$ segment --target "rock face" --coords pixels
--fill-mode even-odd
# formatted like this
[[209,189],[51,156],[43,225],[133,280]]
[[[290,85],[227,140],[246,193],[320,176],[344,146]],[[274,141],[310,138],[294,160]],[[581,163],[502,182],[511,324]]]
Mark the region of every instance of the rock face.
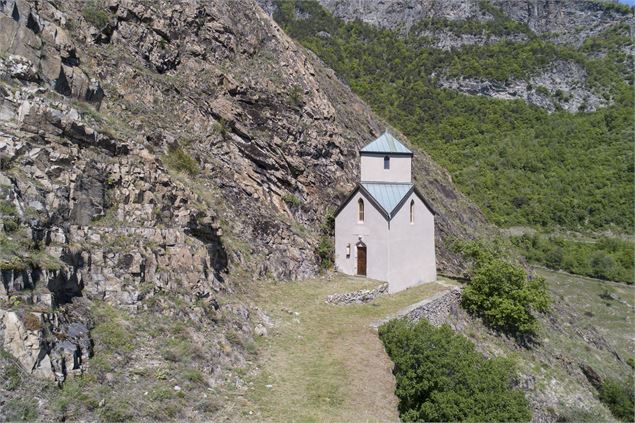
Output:
[[619,1],[615,0],[600,1],[594,0],[568,1],[548,0],[533,0],[529,1],[515,0],[495,0],[491,3],[498,7],[511,19],[527,25],[530,29],[538,34],[546,34],[557,43],[566,43],[579,47],[586,38],[597,35],[603,31],[619,22],[628,22],[633,23],[633,12],[628,13],[617,7]]
[[[553,34],[554,41],[570,43],[578,46],[587,38],[598,34],[618,22],[633,22],[632,13],[627,13],[619,8],[610,6],[618,4],[617,0],[598,1],[594,0],[566,1],[554,0],[491,0],[491,4],[501,9],[507,17],[517,22],[525,24],[536,34]],[[423,19],[463,20],[472,19],[487,21],[493,18],[478,0],[449,0],[442,2],[430,0],[357,1],[353,0],[318,0],[320,4],[334,15],[347,21],[358,19],[370,24],[396,30],[409,31],[415,24]]]
[[[365,1],[319,0],[320,4],[335,16],[347,21],[358,19],[369,24],[405,33],[416,34],[425,47],[448,51],[474,45],[481,46],[502,43],[524,43],[536,37],[577,49],[590,37],[603,37],[603,31],[616,30],[626,36],[635,23],[634,15],[617,2],[585,0],[578,1],[540,0],[494,0],[486,4],[477,0],[463,1],[455,0],[440,2],[433,0]],[[438,75],[438,85],[474,95],[480,95],[508,100],[520,99],[552,112],[558,108],[569,112],[592,111],[612,104],[611,94],[591,86],[584,69],[579,63],[559,60],[548,64],[524,79],[501,81],[449,77],[445,75]],[[513,30],[508,28],[492,32],[484,29],[475,32],[473,23],[485,23],[506,18],[524,25]],[[634,52],[632,42],[619,47],[632,59]],[[471,23],[465,31],[453,29],[449,23]],[[273,13],[275,4],[262,1]],[[595,52],[594,56],[606,54]],[[492,12],[494,6],[499,12]]]
[[[0,341],[27,372],[62,383],[68,377],[85,371],[91,353],[92,304],[105,302],[133,314],[154,309],[158,315],[189,319],[219,341],[206,365],[220,381],[224,368],[245,361],[225,343],[232,329],[251,337],[249,307],[232,302],[232,292],[245,289],[252,277],[301,278],[314,275],[320,269],[317,248],[321,225],[355,185],[358,178],[358,149],[385,127],[319,60],[294,43],[253,1],[192,2],[111,0],[106,3],[80,1],[52,2],[0,0],[0,217],[1,227]],[[462,261],[447,249],[446,239],[471,237],[489,230],[480,211],[454,188],[448,174],[423,153],[416,152],[413,172],[417,185],[437,211],[437,255],[441,272],[462,273]],[[183,306],[176,310],[164,299],[166,294]],[[225,315],[225,327],[209,315]]]
[[488,16],[481,13],[478,1],[474,0],[463,1],[459,0],[453,0],[441,2],[434,0],[407,0],[385,1],[352,1],[330,0],[318,0],[320,4],[334,15],[347,21],[358,19],[370,24],[396,30],[409,31],[414,24],[425,18],[456,20],[461,20],[478,17],[486,18]]
[[480,95],[508,100],[520,99],[543,108],[551,112],[561,108],[569,112],[591,112],[610,104],[608,100],[598,95],[586,86],[586,72],[582,66],[573,62],[558,61],[538,74],[531,77],[529,81],[515,80],[500,82],[469,78],[452,79],[442,76],[437,80],[441,87],[449,88],[473,95]]
[[[90,320],[86,315],[87,311],[77,303],[73,308],[74,317],[69,310],[52,312],[36,313],[22,310],[18,311],[10,311],[0,310],[0,338],[3,342],[3,349],[15,357],[25,370],[37,377],[56,381],[61,384],[68,377],[82,374],[88,365],[88,360],[92,353],[92,346],[89,334],[89,326],[86,322]],[[83,313],[81,317],[76,313]]]

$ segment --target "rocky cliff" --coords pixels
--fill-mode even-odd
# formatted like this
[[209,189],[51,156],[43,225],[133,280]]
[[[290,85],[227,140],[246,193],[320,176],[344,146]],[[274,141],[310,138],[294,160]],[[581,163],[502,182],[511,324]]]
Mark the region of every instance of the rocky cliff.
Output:
[[[321,62],[291,40],[253,1],[187,2],[140,2],[113,0],[106,2],[0,0],[0,214],[2,221],[0,260],[0,343],[11,356],[3,357],[7,370],[12,360],[28,373],[63,384],[100,362],[92,376],[127,400],[90,406],[50,406],[51,394],[38,391],[40,415],[72,418],[74,412],[111,416],[163,418],[209,415],[218,410],[184,405],[171,415],[169,410],[150,411],[135,387],[148,379],[137,376],[151,371],[157,381],[172,380],[166,368],[201,373],[200,396],[207,387],[229,384],[240,388],[240,378],[232,376],[232,369],[243,366],[254,327],[264,318],[248,298],[249,282],[255,278],[305,278],[319,271],[318,243],[327,217],[358,181],[358,149],[384,129],[384,124]],[[439,270],[451,273],[461,273],[461,263],[448,249],[448,240],[473,236],[488,230],[481,212],[454,188],[449,176],[424,153],[416,151],[414,173],[417,185],[440,213],[437,220]],[[8,399],[25,392],[16,386],[2,388]]]
[[[632,9],[615,1],[586,0],[582,1],[537,0],[527,1],[505,0],[479,1],[475,0],[439,2],[435,0],[363,1],[319,0],[320,4],[335,16],[346,21],[359,20],[368,24],[397,31],[403,35],[419,37],[418,43],[426,48],[457,52],[464,48],[528,43],[539,39],[543,43],[540,48],[544,49],[546,43],[568,50],[561,53],[562,57],[551,58],[532,74],[505,80],[482,78],[449,76],[444,73],[438,75],[438,85],[472,95],[481,95],[506,100],[521,99],[552,112],[562,109],[572,113],[593,111],[612,104],[611,94],[597,85],[584,69],[585,56],[593,59],[606,56],[606,45],[620,51],[617,62],[621,65],[632,62],[635,53],[631,35],[635,20]],[[266,9],[275,10],[276,2],[263,0]],[[623,72],[623,80],[630,80],[632,69],[627,65],[628,69]],[[542,51],[538,50],[531,54],[540,55]],[[484,51],[480,57],[488,56]]]
[[397,0],[372,2],[368,1],[317,0],[334,15],[347,21],[358,19],[373,25],[407,32],[420,21],[425,19],[457,21],[465,20],[488,21],[495,18],[489,5],[499,8],[509,19],[526,25],[532,31],[539,34],[548,34],[560,42],[574,43],[579,46],[589,36],[596,35],[617,22],[627,22],[632,19],[632,13],[628,12],[628,7],[619,4],[617,0],[591,0],[571,1],[549,0],[493,0],[484,2],[479,0],[452,0],[441,2],[434,0]]

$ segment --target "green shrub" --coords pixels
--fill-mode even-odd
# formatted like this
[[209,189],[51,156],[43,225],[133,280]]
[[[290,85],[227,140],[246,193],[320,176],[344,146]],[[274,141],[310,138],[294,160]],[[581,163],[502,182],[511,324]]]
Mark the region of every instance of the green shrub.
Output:
[[153,401],[164,401],[173,398],[174,394],[173,390],[168,387],[164,386],[158,386],[151,390],[149,394],[149,398]]
[[468,339],[455,333],[446,325],[436,328],[423,320],[415,324],[404,320],[393,320],[379,327],[379,334],[387,352],[394,363],[393,373],[396,379],[396,394],[400,401],[399,406],[401,420],[406,422],[425,421],[507,421],[529,421],[531,417],[527,401],[521,391],[513,389],[514,367],[510,361],[502,358],[485,359]]
[[245,349],[248,353],[252,354],[256,354],[258,350],[256,342],[252,341],[248,341],[245,345]]
[[15,232],[19,227],[19,222],[18,218],[14,217],[3,217],[3,221],[2,221],[4,228],[5,232],[11,233]]
[[162,160],[165,164],[167,166],[179,172],[185,172],[192,176],[196,175],[200,173],[200,169],[198,163],[189,155],[181,147],[173,149],[163,156]]
[[133,418],[133,414],[130,405],[122,399],[118,398],[114,400],[106,403],[103,407],[98,410],[98,414],[100,418],[104,421],[109,422],[120,422],[129,421]]
[[322,235],[320,239],[317,250],[318,258],[319,256],[320,267],[325,270],[329,269],[333,266],[334,260],[334,246],[333,237],[326,235]]
[[38,415],[37,404],[34,399],[26,398],[22,399],[11,399],[6,402],[2,411],[7,421],[32,421],[36,419]]
[[331,210],[327,210],[323,223],[321,224],[320,231],[323,235],[334,236],[335,232],[335,213]]
[[596,423],[602,420],[603,416],[598,415],[597,411],[586,410],[586,409],[579,407],[568,407],[560,413],[556,421],[559,422],[586,423]]
[[223,139],[227,136],[228,132],[227,124],[225,120],[223,118],[219,118],[219,120],[213,124],[212,131],[213,129],[213,133],[220,135]]
[[22,377],[20,368],[14,364],[8,364],[3,370],[2,381],[3,379],[3,386],[6,390],[10,391],[14,391],[21,385],[22,381]]
[[290,206],[297,207],[301,205],[302,204],[302,200],[296,196],[292,194],[285,194],[282,198],[284,202]]
[[17,210],[14,204],[11,202],[4,200],[0,200],[0,214],[1,214],[5,216],[17,216]]
[[89,1],[82,10],[82,14],[86,20],[88,22],[94,26],[99,29],[103,28],[108,24],[110,17],[107,11],[99,5],[99,2],[95,1]]
[[462,306],[470,313],[481,317],[488,326],[512,335],[534,335],[539,327],[533,311],[544,312],[548,309],[550,301],[544,279],[540,277],[529,279],[522,268],[496,257],[485,247],[478,243],[470,243],[463,247],[464,253],[475,260],[474,271],[469,284],[464,289],[462,299]]
[[547,311],[549,301],[543,278],[528,279],[523,269],[501,260],[496,259],[481,266],[477,269],[468,286],[463,291],[462,306],[471,313],[481,316],[487,325],[511,334],[535,334],[538,328],[538,324],[531,311]]
[[132,351],[134,347],[133,343],[134,339],[131,328],[127,327],[125,323],[125,316],[124,312],[109,304],[96,302],[91,310],[95,319],[95,326],[91,332],[93,338],[97,347],[108,353],[119,353]]
[[186,369],[183,373],[184,378],[189,381],[194,383],[201,384],[204,382],[204,378],[201,372],[195,369]]
[[612,414],[617,418],[626,422],[632,422],[635,415],[634,402],[635,404],[635,386],[633,382],[633,376],[629,374],[628,383],[623,384],[616,380],[612,379],[606,379],[600,388],[599,393],[599,399],[610,409]]
[[195,348],[191,341],[192,340],[180,338],[166,340],[167,341],[164,347],[161,351],[161,355],[165,360],[175,362],[183,362],[187,361],[191,358]]
[[289,93],[289,100],[292,106],[298,107],[302,105],[303,103],[303,91],[301,87],[297,85],[294,85],[290,88]]

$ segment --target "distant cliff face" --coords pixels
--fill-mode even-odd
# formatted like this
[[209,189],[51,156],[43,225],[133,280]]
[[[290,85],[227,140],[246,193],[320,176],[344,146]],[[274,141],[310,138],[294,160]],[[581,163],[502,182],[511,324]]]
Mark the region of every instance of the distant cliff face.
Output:
[[[458,51],[464,48],[528,43],[538,38],[562,47],[586,52],[587,57],[596,59],[607,54],[600,45],[611,46],[632,59],[635,52],[629,29],[635,25],[635,17],[631,9],[614,1],[583,0],[579,1],[540,0],[523,1],[519,0],[465,1],[408,0],[390,1],[319,0],[320,4],[335,16],[346,21],[359,20],[368,24],[419,37],[422,47],[447,51]],[[505,81],[449,75],[442,71],[434,75],[438,80],[438,85],[473,95],[480,95],[508,100],[521,99],[552,112],[561,109],[574,113],[581,111],[589,112],[612,104],[611,97],[588,81],[586,72],[577,59],[563,57],[546,64],[532,75]],[[275,10],[275,2],[262,0],[270,10]],[[627,81],[631,72],[627,71],[622,77]],[[542,87],[536,92],[534,87]]]
[[[624,7],[619,7],[617,0],[600,1],[596,0],[566,1],[556,0],[491,0],[490,4],[501,9],[508,18],[526,25],[533,31],[539,34],[553,33],[554,39],[563,42],[573,43],[578,45],[589,36],[597,34],[616,22],[632,21],[632,13],[627,12]],[[370,24],[392,29],[409,31],[421,19],[437,19],[458,20],[474,19],[481,21],[491,20],[493,16],[480,0],[451,0],[445,1],[429,0],[362,1],[352,0],[319,0],[320,4],[336,16],[347,21],[358,19]]]

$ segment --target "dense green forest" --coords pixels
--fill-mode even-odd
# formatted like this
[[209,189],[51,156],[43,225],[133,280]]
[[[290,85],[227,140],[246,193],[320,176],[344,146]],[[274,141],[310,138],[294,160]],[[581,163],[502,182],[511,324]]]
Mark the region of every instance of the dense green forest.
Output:
[[[620,48],[631,43],[628,27],[616,25],[597,37],[588,39],[579,49],[555,44],[535,35],[525,26],[509,20],[495,8],[487,4],[493,19],[484,23],[473,20],[449,22],[436,20],[423,21],[405,36],[356,21],[347,23],[335,18],[313,1],[280,1],[274,17],[288,33],[314,52],[331,67],[378,113],[450,171],[456,184],[479,205],[493,222],[501,226],[524,225],[565,228],[577,231],[613,230],[632,233],[634,204],[633,99],[631,59]],[[520,100],[510,101],[467,95],[437,87],[438,75],[479,77],[501,82],[525,78],[555,60],[573,61],[583,66],[587,74],[587,85],[599,95],[613,102],[613,106],[593,112],[585,112],[584,104],[575,115],[561,110],[551,113]],[[475,45],[447,52],[432,48],[429,38],[419,34],[429,28],[446,28],[456,33],[525,34],[526,40],[518,43],[502,42],[483,46]]]
[[522,253],[530,262],[544,265],[555,270],[562,270],[572,273],[584,275],[596,278],[624,282],[631,284],[635,283],[635,271],[634,266],[635,248],[632,242],[616,239],[603,237],[595,241],[575,241],[556,236],[545,236],[538,234],[512,237],[512,243],[519,247]]

